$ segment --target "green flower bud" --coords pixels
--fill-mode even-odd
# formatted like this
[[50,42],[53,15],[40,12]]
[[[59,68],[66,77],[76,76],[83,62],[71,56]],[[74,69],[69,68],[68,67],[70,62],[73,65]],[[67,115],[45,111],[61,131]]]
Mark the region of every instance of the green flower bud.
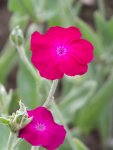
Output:
[[15,46],[21,46],[23,44],[24,40],[23,32],[22,31],[19,27],[20,26],[16,26],[12,31],[10,35],[10,38],[12,42]]
[[11,117],[10,115],[9,121],[10,119],[9,124],[10,129],[11,127],[12,132],[16,132],[14,133],[18,132],[29,123],[32,121],[32,117],[28,118],[28,116],[26,108],[24,104],[20,101],[19,103],[20,107],[20,109],[15,112],[17,113],[13,113]]

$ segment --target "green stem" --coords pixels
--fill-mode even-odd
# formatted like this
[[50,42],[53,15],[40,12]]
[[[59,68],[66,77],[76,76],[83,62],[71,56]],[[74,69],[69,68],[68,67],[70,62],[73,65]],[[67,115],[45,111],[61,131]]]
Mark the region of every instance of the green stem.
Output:
[[11,132],[10,133],[8,141],[6,150],[12,150],[14,141],[15,141],[17,135],[15,133]]
[[53,99],[53,96],[57,87],[58,83],[58,80],[54,80],[51,87],[50,91],[46,100],[43,106],[46,107],[50,104]]
[[32,65],[29,61],[25,53],[25,50],[23,46],[16,46],[16,48],[19,54],[20,58],[24,64],[31,73],[36,81],[40,80],[39,79],[38,74]]
[[98,1],[98,5],[100,13],[105,17],[106,17],[106,16],[105,3],[104,5],[105,1],[103,0],[98,0],[97,3]]
[[[53,100],[52,106],[55,110],[56,113],[58,117],[60,117],[61,122],[63,123],[66,129],[67,133],[67,139],[70,144],[70,145],[72,149],[72,150],[76,150],[75,145],[72,138],[71,134],[69,130],[63,117],[62,114],[58,108],[58,107],[54,101]],[[54,80],[51,87],[50,91],[46,100],[43,106],[47,107],[51,102],[52,100],[52,98],[54,94],[58,84],[58,80]]]
[[66,136],[68,143],[69,143],[72,150],[76,150],[75,145],[73,141],[73,138],[66,124],[66,122],[63,116],[55,102],[53,101],[51,106],[52,106],[57,116],[63,125],[64,125],[67,132],[67,136]]
[[39,150],[39,147],[32,146],[31,150]]
[[17,140],[13,146],[13,148],[14,150],[18,147],[16,146],[20,146],[18,145],[24,140],[20,138],[18,139]]

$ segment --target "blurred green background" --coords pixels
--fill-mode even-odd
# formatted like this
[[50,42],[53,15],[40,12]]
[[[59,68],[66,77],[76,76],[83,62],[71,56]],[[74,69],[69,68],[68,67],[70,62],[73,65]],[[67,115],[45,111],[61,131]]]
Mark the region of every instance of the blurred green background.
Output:
[[[40,77],[37,83],[34,78],[27,68],[20,60],[17,51],[12,45],[9,39],[9,32],[17,25],[19,25],[23,31],[26,40],[24,41],[26,53],[30,60],[29,42],[31,33],[37,30],[43,33],[51,26],[55,26],[57,25],[66,27],[69,26],[76,26],[80,28],[84,37],[92,42],[95,48],[95,57],[93,62],[89,66],[89,70],[87,74],[83,76],[69,77],[65,76],[59,83],[56,93],[56,101],[61,112],[69,128],[70,132],[73,137],[73,143],[75,144],[76,150],[85,150],[89,149],[94,150],[113,150],[113,0],[7,0],[0,0],[0,84],[4,85],[8,94],[3,100],[4,90],[3,85],[0,85],[0,116],[10,114],[18,108],[18,100],[21,99],[26,105],[30,109],[42,104],[44,101],[50,88],[51,82]],[[7,142],[9,129],[1,124],[0,126],[0,150],[4,150]],[[68,142],[67,138],[65,142],[58,150],[74,150]],[[23,141],[16,150],[30,150],[30,145]],[[58,123],[60,121],[60,117],[55,111],[54,107],[51,108]],[[6,109],[7,105],[9,107],[8,112]],[[81,140],[84,144],[82,146]],[[12,89],[12,92],[8,92]]]

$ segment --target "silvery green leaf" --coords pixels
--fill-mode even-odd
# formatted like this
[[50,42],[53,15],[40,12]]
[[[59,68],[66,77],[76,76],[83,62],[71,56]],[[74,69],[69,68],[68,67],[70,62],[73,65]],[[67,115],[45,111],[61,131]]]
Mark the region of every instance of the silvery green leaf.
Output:
[[0,117],[0,124],[9,125],[9,119],[3,118],[5,117]]

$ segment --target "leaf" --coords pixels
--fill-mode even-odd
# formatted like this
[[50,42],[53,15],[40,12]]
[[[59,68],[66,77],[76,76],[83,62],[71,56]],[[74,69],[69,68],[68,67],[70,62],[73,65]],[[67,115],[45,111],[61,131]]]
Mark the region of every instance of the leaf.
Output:
[[44,12],[38,15],[38,20],[40,20],[42,22],[49,20],[54,17],[57,13],[56,11],[42,11]]
[[13,13],[15,14],[11,14],[13,15],[11,16],[9,24],[10,30],[14,30],[12,29],[15,28],[17,26],[18,26],[22,29],[25,29],[26,26],[28,21],[28,16],[22,16],[16,13]]
[[107,139],[111,137],[110,136],[112,133],[112,116],[113,108],[112,110],[113,104],[112,105],[110,100],[108,104],[106,104],[106,106],[103,110],[98,120],[98,125],[99,131],[101,138],[102,143],[105,144],[108,142],[105,142],[109,140]]
[[97,31],[97,34],[99,34],[101,38],[104,45],[108,44],[110,41],[108,32],[107,23],[107,22],[101,14],[96,12],[94,16],[95,20],[96,27]]
[[16,50],[13,49],[9,43],[10,42],[8,42],[2,52],[4,53],[0,54],[1,55],[0,60],[0,70],[3,70],[1,71],[0,72],[0,81],[1,83],[5,83],[8,75],[16,63]]
[[97,33],[101,37],[103,44],[103,45],[108,46],[110,45],[108,44],[112,44],[113,35],[113,31],[111,29],[113,25],[113,18],[112,18],[108,21],[98,12],[97,11],[94,15],[95,20],[94,20],[96,25]]
[[9,120],[3,117],[0,117],[0,124],[9,125]]
[[17,148],[16,146],[14,150],[31,150],[31,145],[27,142],[23,140],[23,141],[20,142],[17,146]]
[[113,26],[113,15],[109,21],[107,21],[107,32],[108,32],[111,44],[113,43],[113,30],[111,30]]
[[72,26],[73,25],[75,24],[76,17],[79,13],[81,9],[81,5],[82,6],[80,2],[76,2],[76,3],[73,7],[73,1],[64,0],[60,1],[62,0],[59,0],[57,5],[58,5],[56,12],[56,16],[54,16],[50,21],[49,19],[48,25],[51,26],[57,26],[55,25],[64,26],[68,26],[70,25],[70,21]]
[[[97,85],[96,81],[92,80],[87,81],[87,80],[84,82],[82,82],[76,87],[73,86],[73,89],[69,90],[71,89],[68,89],[69,93],[67,95],[65,92],[62,98],[62,102],[61,100],[60,105],[64,107],[65,108],[67,104],[68,106],[71,101],[71,99],[73,99],[75,100],[73,101],[77,101],[74,99],[77,99],[81,98],[82,96],[84,98],[87,94],[87,97],[90,92],[90,94],[94,93],[95,89],[97,86]],[[69,86],[69,83],[65,81],[65,84],[63,85],[68,84]],[[74,83],[77,84],[77,82]]]
[[[96,95],[93,96],[84,108],[82,108],[76,116],[76,122],[79,127],[84,130],[85,129],[90,130],[93,126],[94,128],[95,124],[103,110],[106,106],[106,105],[111,99],[111,98],[113,95],[112,88],[113,90],[113,75],[112,78],[108,79],[100,88],[96,94]],[[90,121],[90,125],[89,123]]]
[[79,139],[75,138],[74,141],[76,149],[77,150],[89,150]]
[[77,115],[77,111],[78,112],[87,105],[88,102],[89,104],[90,99],[94,94],[96,90],[97,86],[97,82],[92,80],[91,81],[87,81],[83,82],[75,88],[74,86],[73,89],[69,91],[67,95],[65,94],[66,96],[63,95],[61,99],[63,101],[60,101],[60,107],[63,113],[67,120],[67,122],[76,123],[76,119],[75,119]]
[[35,8],[33,5],[33,4],[32,0],[9,0],[8,5],[8,7],[10,11],[18,13],[22,15],[27,15],[31,17],[31,19],[36,19],[36,13],[34,8]]

